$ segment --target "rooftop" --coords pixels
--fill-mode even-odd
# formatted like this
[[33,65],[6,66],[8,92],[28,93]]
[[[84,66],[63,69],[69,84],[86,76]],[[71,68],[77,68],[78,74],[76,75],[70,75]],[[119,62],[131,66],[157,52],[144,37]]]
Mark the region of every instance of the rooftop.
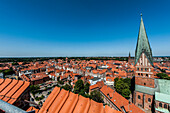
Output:
[[0,99],[9,103],[12,104],[16,101],[23,92],[29,87],[30,83],[25,81],[10,79],[0,79]]
[[72,92],[67,91],[63,89],[58,88],[60,87],[55,87],[54,89],[44,103],[42,107],[39,112],[39,113],[43,113],[47,112],[52,113],[59,113],[57,112],[64,113],[97,113],[120,113],[120,112],[106,106],[106,108],[104,108],[102,103],[98,103],[88,98],[86,98],[80,95],[72,93]]

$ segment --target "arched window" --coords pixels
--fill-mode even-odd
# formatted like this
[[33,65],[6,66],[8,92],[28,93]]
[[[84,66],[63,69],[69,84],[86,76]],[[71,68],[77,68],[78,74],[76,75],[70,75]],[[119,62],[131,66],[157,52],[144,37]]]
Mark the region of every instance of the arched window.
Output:
[[159,107],[162,107],[162,103],[159,103]]
[[151,100],[152,99],[148,98],[148,102],[151,102]]
[[168,109],[167,108],[167,104],[164,104],[164,108]]
[[138,95],[138,99],[141,99],[140,95]]

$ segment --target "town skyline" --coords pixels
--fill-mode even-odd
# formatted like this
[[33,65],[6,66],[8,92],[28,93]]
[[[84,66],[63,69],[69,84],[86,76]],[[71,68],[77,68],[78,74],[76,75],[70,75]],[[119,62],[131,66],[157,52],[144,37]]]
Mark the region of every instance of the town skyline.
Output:
[[30,2],[26,1],[22,2],[18,0],[18,2],[13,2],[9,3],[8,1],[1,1],[1,5],[0,11],[1,15],[0,24],[1,22],[0,31],[0,38],[1,42],[0,47],[0,57],[93,57],[102,56],[115,57],[128,56],[129,52],[134,56],[137,40],[140,22],[140,13],[142,12],[146,30],[149,41],[153,52],[153,56],[170,56],[169,46],[170,36],[169,30],[170,22],[168,21],[170,18],[167,14],[170,9],[168,5],[169,1],[165,1],[163,2],[159,1],[153,2],[152,1],[138,2],[132,0],[127,3],[129,4],[122,4],[122,2],[114,1],[110,1],[104,2],[100,1],[96,2],[95,0],[86,2],[84,1],[80,2],[76,1],[72,2],[67,1],[61,2],[57,1],[53,1],[49,2],[43,1],[41,3],[38,1]]

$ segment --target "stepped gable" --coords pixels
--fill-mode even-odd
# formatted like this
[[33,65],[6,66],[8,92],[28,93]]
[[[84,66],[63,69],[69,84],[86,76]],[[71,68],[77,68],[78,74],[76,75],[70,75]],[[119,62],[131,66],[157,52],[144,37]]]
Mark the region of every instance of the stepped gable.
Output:
[[149,42],[146,32],[143,21],[142,17],[142,13],[141,15],[141,20],[140,27],[139,31],[137,44],[135,54],[135,65],[136,65],[142,53],[144,53],[148,59],[151,65],[153,66],[152,53],[152,52]]

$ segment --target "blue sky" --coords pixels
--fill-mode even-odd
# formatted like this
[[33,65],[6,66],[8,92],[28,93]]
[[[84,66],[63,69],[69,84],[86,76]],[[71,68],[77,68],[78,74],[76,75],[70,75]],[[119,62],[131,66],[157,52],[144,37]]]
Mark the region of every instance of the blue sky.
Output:
[[145,26],[146,30],[152,50],[154,56],[170,56],[170,0],[1,0],[0,3],[0,57],[9,56],[128,56],[129,50],[133,56],[135,52],[136,45],[140,22],[140,14],[142,11]]

